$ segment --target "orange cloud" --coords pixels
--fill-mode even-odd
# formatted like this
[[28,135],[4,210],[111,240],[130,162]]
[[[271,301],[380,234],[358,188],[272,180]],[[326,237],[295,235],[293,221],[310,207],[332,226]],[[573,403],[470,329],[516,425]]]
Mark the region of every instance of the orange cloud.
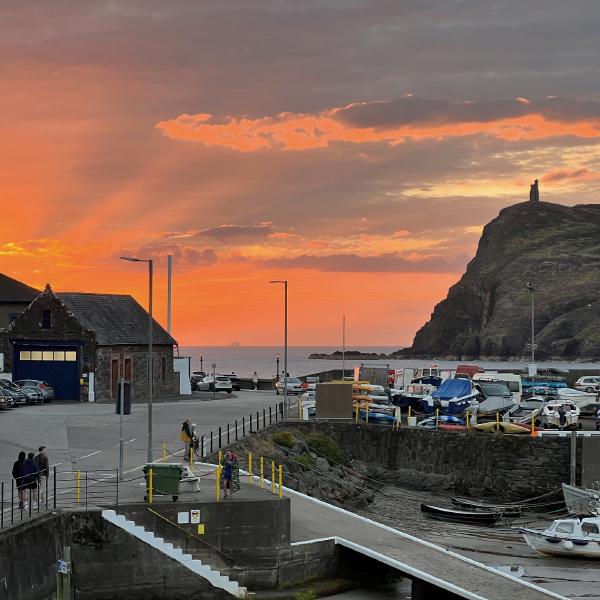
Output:
[[222,146],[243,152],[266,150],[300,150],[324,148],[336,142],[361,143],[384,142],[392,145],[403,143],[408,139],[432,139],[479,134],[487,134],[506,141],[543,139],[548,137],[570,135],[586,138],[600,137],[600,104],[592,106],[598,114],[583,111],[578,103],[570,112],[561,104],[558,109],[549,101],[534,103],[518,99],[508,109],[504,105],[496,108],[497,118],[492,109],[486,107],[485,117],[481,107],[474,103],[461,103],[459,112],[454,104],[449,104],[449,114],[441,115],[425,110],[418,114],[413,121],[405,117],[394,119],[390,117],[388,122],[383,119],[352,120],[347,118],[347,111],[365,106],[379,108],[387,103],[368,103],[327,110],[313,115],[287,112],[255,119],[230,117],[219,123],[210,114],[202,113],[194,115],[184,114],[172,119],[159,122],[156,126],[167,136],[174,139],[200,142],[208,146]]

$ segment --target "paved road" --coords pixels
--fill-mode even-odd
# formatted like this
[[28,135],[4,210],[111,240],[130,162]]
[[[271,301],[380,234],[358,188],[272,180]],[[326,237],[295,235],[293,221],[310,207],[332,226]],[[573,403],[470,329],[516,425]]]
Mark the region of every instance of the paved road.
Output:
[[[47,446],[51,462],[66,470],[73,468],[84,470],[117,468],[118,462],[119,428],[119,417],[115,414],[113,405],[104,403],[62,404],[52,403],[43,405],[18,407],[9,411],[0,411],[0,480],[10,481],[11,468],[20,450],[33,451],[42,444]],[[262,410],[276,404],[282,398],[271,391],[243,391],[234,393],[236,397],[217,396],[217,400],[200,400],[195,397],[174,402],[155,402],[153,408],[153,443],[156,460],[162,455],[162,444],[166,443],[169,451],[174,452],[183,448],[178,436],[183,422],[188,416],[198,425],[198,434],[205,434],[245,416],[247,421],[250,413],[260,412],[262,426]],[[147,404],[133,404],[131,416],[124,416],[125,470],[135,470],[147,460]]]

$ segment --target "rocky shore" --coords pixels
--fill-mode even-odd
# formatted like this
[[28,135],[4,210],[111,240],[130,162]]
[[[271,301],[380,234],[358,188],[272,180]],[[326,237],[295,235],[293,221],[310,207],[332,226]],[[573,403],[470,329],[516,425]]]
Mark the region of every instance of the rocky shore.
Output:
[[324,353],[312,353],[307,357],[310,359],[341,360],[345,359],[348,360],[379,360],[394,359],[400,357],[400,350],[390,354],[364,352],[356,350],[351,350],[344,353],[341,351],[336,351],[330,354]]

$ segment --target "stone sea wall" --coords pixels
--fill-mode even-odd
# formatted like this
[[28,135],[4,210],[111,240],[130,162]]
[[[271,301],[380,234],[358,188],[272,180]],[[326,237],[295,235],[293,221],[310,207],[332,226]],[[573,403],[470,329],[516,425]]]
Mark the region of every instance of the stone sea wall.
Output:
[[[336,442],[348,459],[360,462],[363,469],[366,462],[380,476],[385,472],[390,483],[414,489],[443,490],[454,493],[476,497],[492,497],[509,500],[520,500],[557,490],[563,482],[568,482],[570,474],[570,438],[547,437],[533,438],[527,435],[499,435],[491,433],[474,432],[464,433],[433,431],[405,427],[397,432],[388,427],[340,422],[289,422],[276,425],[274,429],[294,432],[300,437],[316,432],[327,435]],[[273,433],[272,427],[266,435]]]

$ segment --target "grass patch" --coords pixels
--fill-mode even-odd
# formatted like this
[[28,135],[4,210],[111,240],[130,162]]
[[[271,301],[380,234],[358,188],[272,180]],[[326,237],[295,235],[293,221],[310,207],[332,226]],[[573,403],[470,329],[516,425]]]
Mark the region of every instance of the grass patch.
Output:
[[314,458],[308,454],[304,454],[296,456],[292,459],[296,462],[301,464],[301,465],[307,469],[311,469],[314,466],[315,462]]
[[283,431],[285,432],[279,432],[274,435],[273,438],[274,443],[291,449],[294,444],[295,440],[293,433],[289,432]]
[[348,462],[344,454],[337,444],[329,437],[323,434],[313,433],[306,437],[306,442],[310,449],[314,451],[318,455],[324,457],[332,462],[346,465]]
[[308,590],[304,592],[300,592],[296,593],[295,599],[298,600],[316,600],[317,596],[316,592],[313,590]]

